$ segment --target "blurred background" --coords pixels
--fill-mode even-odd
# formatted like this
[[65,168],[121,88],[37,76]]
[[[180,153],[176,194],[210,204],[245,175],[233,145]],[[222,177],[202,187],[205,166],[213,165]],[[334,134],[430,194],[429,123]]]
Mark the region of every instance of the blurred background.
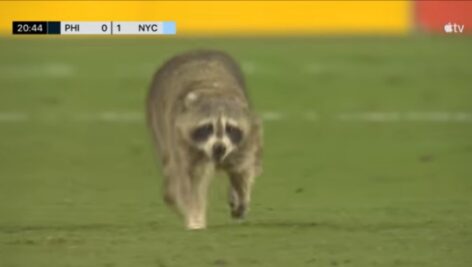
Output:
[[[472,2],[463,1],[32,1],[0,1],[0,266],[344,266],[471,266],[472,232],[472,99],[471,52]],[[202,232],[185,232],[180,220],[162,203],[161,181],[144,116],[144,102],[152,75],[165,60],[178,53],[199,48],[223,50],[231,54],[241,64],[254,104],[264,123],[264,174],[257,179],[248,221],[238,224],[230,220],[226,201],[227,181],[224,176],[215,178],[210,195],[209,229]],[[176,21],[177,36],[99,36],[12,36],[12,20],[97,21]]]

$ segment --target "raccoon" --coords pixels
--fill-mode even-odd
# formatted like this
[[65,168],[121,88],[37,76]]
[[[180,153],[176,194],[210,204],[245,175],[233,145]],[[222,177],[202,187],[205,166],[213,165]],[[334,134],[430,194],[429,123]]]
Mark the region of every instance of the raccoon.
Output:
[[206,229],[207,192],[211,179],[219,169],[229,176],[229,204],[231,216],[236,219],[244,219],[250,202],[251,190],[255,177],[261,174],[262,126],[259,117],[254,113],[250,103],[243,76],[238,64],[227,54],[219,51],[193,51],[170,58],[155,74],[147,99],[147,119],[161,164],[164,178],[164,201],[183,217],[187,229]]

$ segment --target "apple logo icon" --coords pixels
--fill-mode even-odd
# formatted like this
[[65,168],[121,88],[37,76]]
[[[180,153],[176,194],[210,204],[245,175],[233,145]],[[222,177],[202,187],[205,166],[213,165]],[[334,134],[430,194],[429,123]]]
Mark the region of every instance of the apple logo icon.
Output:
[[444,31],[447,33],[452,33],[453,31],[453,26],[450,21],[449,23],[445,24],[444,27]]

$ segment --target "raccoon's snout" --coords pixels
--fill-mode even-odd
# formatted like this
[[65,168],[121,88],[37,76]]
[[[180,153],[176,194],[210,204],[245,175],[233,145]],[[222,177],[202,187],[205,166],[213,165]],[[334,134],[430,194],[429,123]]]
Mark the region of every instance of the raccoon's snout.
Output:
[[212,149],[213,153],[213,158],[217,160],[221,160],[225,154],[226,152],[226,148],[223,144],[219,143],[218,143],[214,145]]

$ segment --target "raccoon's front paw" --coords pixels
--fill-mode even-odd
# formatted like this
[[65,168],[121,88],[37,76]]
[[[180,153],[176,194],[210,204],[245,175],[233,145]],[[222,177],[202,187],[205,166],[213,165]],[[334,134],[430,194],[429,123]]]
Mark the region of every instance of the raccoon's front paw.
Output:
[[204,219],[200,218],[190,218],[187,220],[186,227],[189,230],[198,230],[205,229],[206,227],[206,223]]
[[231,208],[231,216],[234,220],[235,219],[241,220],[245,218],[246,212],[246,205],[238,205],[230,204]]

